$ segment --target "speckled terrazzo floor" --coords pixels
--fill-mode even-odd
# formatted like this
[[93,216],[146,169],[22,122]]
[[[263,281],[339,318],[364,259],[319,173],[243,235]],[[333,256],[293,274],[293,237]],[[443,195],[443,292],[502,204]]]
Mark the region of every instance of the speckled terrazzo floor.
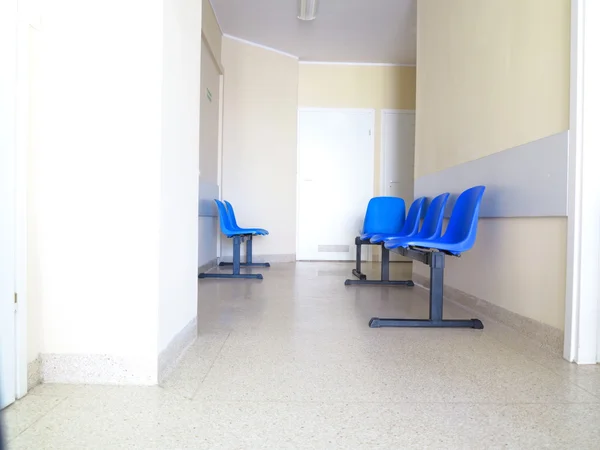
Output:
[[[600,366],[574,366],[545,351],[506,327],[484,319],[485,330],[368,329],[370,316],[427,316],[427,294],[415,288],[344,287],[343,282],[350,273],[351,265],[338,263],[281,264],[264,270],[265,280],[202,280],[199,285],[199,338],[162,387],[141,387],[41,385],[3,413],[12,449],[275,449],[533,448],[600,449]],[[469,318],[473,315],[448,303],[445,317]],[[394,263],[396,278],[405,278],[411,266]]]

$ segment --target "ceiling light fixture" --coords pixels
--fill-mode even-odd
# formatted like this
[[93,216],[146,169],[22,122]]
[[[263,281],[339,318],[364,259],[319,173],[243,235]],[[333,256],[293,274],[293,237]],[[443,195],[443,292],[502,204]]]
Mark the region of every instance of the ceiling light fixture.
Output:
[[298,15],[298,19],[306,21],[310,21],[316,19],[317,5],[318,0],[298,0],[299,10]]

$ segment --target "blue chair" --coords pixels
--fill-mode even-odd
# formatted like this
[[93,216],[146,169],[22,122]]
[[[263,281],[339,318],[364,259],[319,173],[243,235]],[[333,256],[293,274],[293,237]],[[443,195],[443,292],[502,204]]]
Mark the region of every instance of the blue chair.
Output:
[[401,237],[408,237],[417,234],[419,227],[422,214],[425,197],[420,197],[412,202],[404,227],[399,233],[382,233],[373,235],[370,239],[371,243],[382,243],[386,238]]
[[458,198],[453,209],[446,232],[441,238],[425,239],[415,236],[402,239],[398,238],[384,243],[385,247],[397,253],[428,265],[430,269],[430,281],[429,296],[430,310],[428,319],[410,319],[372,318],[369,323],[370,328],[391,327],[426,327],[483,329],[483,324],[479,319],[461,320],[443,320],[443,297],[445,258],[446,254],[456,256],[472,248],[475,242],[480,205],[486,186],[475,186],[463,192]]
[[402,230],[405,220],[405,202],[402,198],[385,196],[371,198],[368,204],[366,212],[361,236],[361,240],[369,240],[371,236],[382,233],[391,234],[398,233]]
[[[270,267],[269,263],[252,263],[252,236],[257,233],[259,229],[242,229],[236,226],[232,223],[230,214],[225,204],[219,200],[215,199],[219,215],[219,220],[221,232],[228,238],[233,239],[233,262],[221,262],[219,266],[233,266],[233,273],[229,274],[225,273],[202,273],[197,276],[200,278],[230,278],[253,279],[263,279],[262,274],[241,273],[240,266],[255,266]],[[241,263],[241,244],[246,241],[246,263]]]
[[477,186],[464,191],[458,198],[452,212],[447,229],[443,236],[437,238],[429,239],[419,236],[403,239],[403,238],[391,240],[385,243],[386,248],[393,249],[400,247],[416,247],[431,248],[456,255],[471,249],[475,243],[479,211],[482,198],[485,190],[485,186]]
[[415,239],[424,239],[428,240],[440,238],[442,232],[444,212],[449,196],[449,193],[444,193],[434,198],[427,209],[421,230],[418,233],[401,236],[375,236],[370,240],[373,242],[393,242],[397,240],[401,241],[411,237]]
[[[405,202],[402,198],[386,196],[373,197],[368,203],[362,230],[360,235],[355,238],[356,252],[356,268],[352,270],[353,275],[363,282],[367,279],[366,275],[361,272],[362,254],[362,245],[372,245],[370,239],[373,235],[381,233],[397,233],[401,231],[405,222]],[[345,285],[356,284],[355,280],[346,280]]]
[[[364,245],[367,242],[372,245],[380,245],[380,241],[373,239],[377,236],[394,236],[405,235],[417,232],[421,216],[425,198],[422,197],[414,201],[410,207],[407,219],[403,220],[404,224],[398,231],[389,232],[381,231],[378,233],[365,233],[360,236],[360,243]],[[413,280],[389,280],[389,251],[382,246],[381,259],[381,280],[367,280],[365,275],[360,272],[360,265],[357,261],[357,270],[353,270],[353,274],[360,279],[354,280],[349,279],[345,281],[345,285],[399,285],[414,286]],[[359,242],[357,238],[357,260],[358,262],[358,254]],[[378,228],[383,231],[383,225]],[[393,227],[387,226],[388,231]]]
[[253,235],[267,235],[270,233],[266,230],[261,228],[243,228],[239,227],[236,220],[235,213],[233,207],[230,202],[225,200],[224,203],[225,203],[229,218],[229,221],[232,229],[245,232],[245,233]]

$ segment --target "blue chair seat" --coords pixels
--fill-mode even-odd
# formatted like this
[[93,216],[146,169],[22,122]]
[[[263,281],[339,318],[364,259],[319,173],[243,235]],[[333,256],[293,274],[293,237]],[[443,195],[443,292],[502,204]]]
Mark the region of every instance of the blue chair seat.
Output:
[[388,239],[402,237],[404,236],[400,234],[373,234],[367,239],[369,239],[371,243],[380,243]]
[[434,198],[427,209],[421,230],[418,233],[405,235],[381,235],[373,238],[371,242],[386,242],[399,240],[414,239],[421,240],[425,239],[429,240],[438,238],[441,236],[443,221],[443,215],[447,201],[449,197],[449,193],[445,193]]
[[406,237],[411,236],[417,233],[422,213],[423,206],[425,201],[425,197],[420,197],[412,203],[405,223],[401,231],[397,233],[380,233],[374,234],[370,238],[371,243],[378,243],[383,242],[385,238],[400,237]]
[[406,248],[411,247],[417,247],[445,251],[454,255],[458,255],[471,249],[475,242],[479,211],[482,197],[485,190],[485,186],[476,186],[465,191],[458,197],[450,218],[447,229],[444,235],[440,237],[426,238],[421,236],[407,237],[400,237],[395,239],[387,240],[384,245],[391,250],[400,247]]
[[383,196],[372,198],[369,202],[365,216],[362,232],[360,238],[363,240],[367,240],[376,233],[390,233],[399,232],[404,225],[405,203],[403,199],[396,197]]
[[261,228],[245,228],[239,227],[236,220],[235,213],[233,207],[230,202],[224,201],[228,215],[229,219],[229,224],[231,229],[239,234],[240,233],[247,235],[267,235],[270,233],[266,230]]
[[366,241],[370,240],[373,236],[377,235],[377,233],[373,232],[369,232],[371,233],[364,233],[360,235],[360,239]]

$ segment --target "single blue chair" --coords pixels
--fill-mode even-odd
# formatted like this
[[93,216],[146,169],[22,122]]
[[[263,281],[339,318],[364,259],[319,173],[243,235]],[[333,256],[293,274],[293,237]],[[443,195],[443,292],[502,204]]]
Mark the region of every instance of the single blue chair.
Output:
[[[374,237],[379,236],[395,236],[404,235],[417,232],[425,198],[419,198],[413,202],[409,210],[408,216],[403,225],[398,231],[389,232],[381,231],[378,233],[365,233],[360,236],[360,241],[363,245],[367,242],[372,245],[380,245],[380,241],[374,241]],[[359,264],[357,262],[357,269],[353,270],[353,274],[359,278],[358,280],[349,279],[345,281],[345,285],[397,285],[414,286],[413,280],[389,280],[389,251],[382,246],[381,259],[381,276],[380,280],[367,280],[365,275],[361,273]],[[383,230],[384,226],[379,226],[379,230]],[[393,227],[387,226],[388,231]],[[357,240],[357,249],[359,248],[358,239]]]
[[369,323],[370,328],[391,327],[426,327],[483,329],[483,323],[478,319],[463,320],[443,319],[443,297],[445,258],[446,254],[457,256],[473,247],[475,242],[480,205],[486,186],[475,186],[460,194],[453,209],[446,231],[442,237],[430,239],[425,239],[415,236],[402,239],[398,238],[384,243],[385,247],[397,253],[428,265],[430,269],[430,281],[429,296],[430,310],[428,319],[398,319],[373,317]]
[[[225,204],[219,200],[215,199],[219,215],[219,220],[221,232],[228,238],[233,239],[233,262],[221,262],[219,266],[233,266],[233,273],[229,274],[225,273],[202,273],[197,276],[200,278],[230,278],[253,279],[263,279],[262,274],[241,273],[240,266],[255,266],[270,267],[269,263],[252,263],[252,237],[260,229],[243,229],[236,227],[232,224],[231,217]],[[246,241],[246,263],[241,263],[241,244]]]
[[[376,234],[383,233],[396,233],[402,230],[405,220],[405,202],[402,198],[387,196],[373,197],[368,203],[362,228],[361,235],[355,238],[356,252],[356,268],[352,270],[353,275],[361,280],[366,280],[366,275],[361,272],[362,252],[362,245],[372,245],[370,241],[370,237]],[[346,280],[345,285],[354,284],[352,280]]]
[[372,198],[368,204],[366,212],[361,236],[361,240],[369,240],[372,235],[384,233],[388,234],[398,233],[402,230],[405,220],[405,203],[404,199],[398,197],[382,196]]
[[243,228],[239,227],[236,220],[235,213],[233,207],[230,202],[225,200],[224,202],[226,206],[227,211],[229,214],[229,218],[230,224],[232,229],[245,232],[245,233],[253,235],[267,235],[270,233],[266,230],[261,228]]
[[413,201],[409,210],[409,212],[403,228],[399,233],[382,233],[373,235],[370,239],[371,243],[377,244],[383,242],[386,238],[401,237],[408,237],[417,234],[422,216],[423,206],[425,201],[425,197],[420,197]]
[[466,190],[460,194],[454,206],[446,231],[442,237],[429,239],[418,236],[404,239],[404,238],[395,239],[385,242],[386,248],[390,249],[413,247],[431,248],[449,253],[453,255],[458,255],[463,252],[470,250],[475,243],[480,205],[485,190],[485,186],[477,186]]
[[444,212],[450,193],[444,193],[434,198],[427,209],[421,230],[413,235],[401,236],[375,236],[370,240],[373,242],[392,242],[397,240],[401,241],[410,238],[425,240],[437,239],[442,235]]

